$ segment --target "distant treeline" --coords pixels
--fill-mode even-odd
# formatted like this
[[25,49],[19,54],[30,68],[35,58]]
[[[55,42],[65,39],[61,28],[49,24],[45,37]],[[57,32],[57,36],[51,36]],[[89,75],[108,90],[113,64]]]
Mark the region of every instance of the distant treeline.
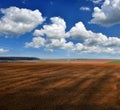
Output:
[[39,58],[33,57],[0,57],[0,60],[4,61],[11,60],[41,60]]

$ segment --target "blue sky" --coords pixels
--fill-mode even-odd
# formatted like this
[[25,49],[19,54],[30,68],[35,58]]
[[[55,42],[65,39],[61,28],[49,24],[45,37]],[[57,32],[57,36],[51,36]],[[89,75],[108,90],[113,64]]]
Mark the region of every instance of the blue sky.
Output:
[[118,13],[120,10],[120,0],[62,0],[9,0],[0,1],[0,56],[30,56],[44,58],[120,58],[120,18],[120,14]]

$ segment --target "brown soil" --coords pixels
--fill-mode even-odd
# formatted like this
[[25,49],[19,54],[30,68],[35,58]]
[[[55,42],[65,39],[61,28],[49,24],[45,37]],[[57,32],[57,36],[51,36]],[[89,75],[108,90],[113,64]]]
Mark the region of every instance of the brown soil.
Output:
[[45,62],[13,63],[0,63],[0,110],[120,110],[120,65],[114,65],[99,63],[98,62],[94,63],[88,63],[84,64],[84,63],[68,61],[69,62]]

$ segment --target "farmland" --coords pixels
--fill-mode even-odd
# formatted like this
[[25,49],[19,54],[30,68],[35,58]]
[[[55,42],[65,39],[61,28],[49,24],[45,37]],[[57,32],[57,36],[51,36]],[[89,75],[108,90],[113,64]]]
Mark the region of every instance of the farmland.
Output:
[[120,65],[118,65],[106,63],[110,61],[106,60],[95,60],[93,61],[59,61],[54,61],[28,62],[0,63],[0,110],[120,110]]

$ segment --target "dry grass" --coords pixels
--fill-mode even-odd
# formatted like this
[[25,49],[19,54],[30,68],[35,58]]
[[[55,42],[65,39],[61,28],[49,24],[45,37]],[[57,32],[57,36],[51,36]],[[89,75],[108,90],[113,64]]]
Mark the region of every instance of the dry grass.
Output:
[[101,62],[100,64],[96,63],[87,64],[75,62],[40,62],[35,63],[31,62],[33,63],[1,63],[0,66],[0,110],[120,110],[120,65],[102,64]]

